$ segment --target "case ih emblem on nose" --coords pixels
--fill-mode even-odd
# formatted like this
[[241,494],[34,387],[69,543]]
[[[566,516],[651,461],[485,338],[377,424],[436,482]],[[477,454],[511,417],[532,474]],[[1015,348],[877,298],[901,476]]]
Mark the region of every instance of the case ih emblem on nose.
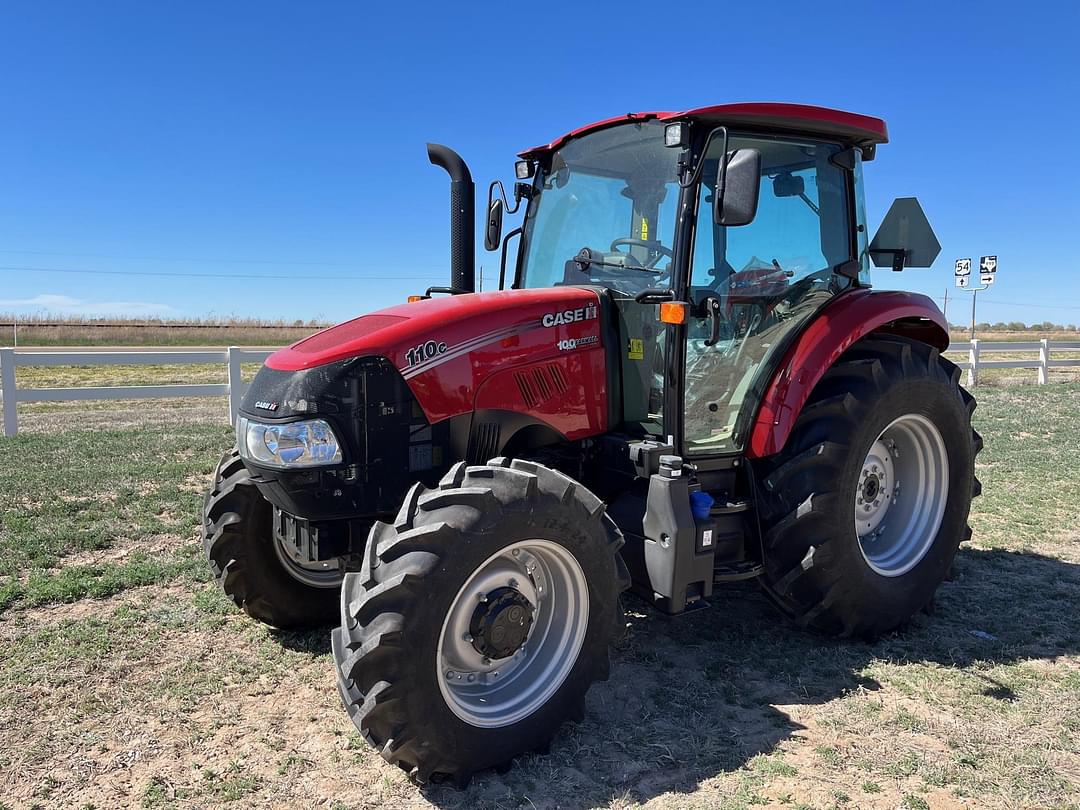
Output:
[[279,402],[263,401],[257,401],[254,408],[273,412],[279,409]]
[[542,326],[549,327],[568,324],[574,322],[597,319],[598,309],[596,305],[589,305],[589,306],[545,314],[542,318]]

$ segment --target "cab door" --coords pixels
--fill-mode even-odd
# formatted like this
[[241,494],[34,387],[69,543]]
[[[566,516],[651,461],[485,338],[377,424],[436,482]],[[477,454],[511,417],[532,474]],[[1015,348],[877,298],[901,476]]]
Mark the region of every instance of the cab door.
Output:
[[[697,224],[687,295],[693,305],[685,337],[683,434],[685,454],[689,457],[742,452],[747,430],[767,381],[791,337],[838,293],[852,284],[852,280],[836,271],[856,269],[852,203],[852,173],[831,160],[843,149],[839,145],[798,138],[738,137],[733,148],[753,147],[763,154],[759,206],[754,220],[747,225],[727,228],[714,225],[711,208],[712,189],[703,188],[698,196]],[[703,177],[715,177],[716,155],[707,155]]]

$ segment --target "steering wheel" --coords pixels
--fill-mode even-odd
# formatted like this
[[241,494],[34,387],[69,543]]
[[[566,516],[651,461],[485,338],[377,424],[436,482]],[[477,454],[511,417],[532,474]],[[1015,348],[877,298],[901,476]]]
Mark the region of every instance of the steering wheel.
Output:
[[652,269],[661,257],[667,257],[673,259],[674,255],[672,250],[664,246],[658,241],[651,241],[628,237],[615,239],[611,244],[609,249],[614,252],[621,246],[638,247],[642,247],[656,254],[652,259],[643,265],[646,268]]

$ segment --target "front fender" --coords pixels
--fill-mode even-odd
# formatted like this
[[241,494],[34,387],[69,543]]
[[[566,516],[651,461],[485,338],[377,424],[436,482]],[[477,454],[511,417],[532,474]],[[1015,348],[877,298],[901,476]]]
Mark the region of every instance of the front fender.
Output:
[[787,352],[768,385],[752,427],[746,453],[748,458],[760,458],[775,454],[783,448],[805,403],[817,382],[845,351],[861,338],[874,331],[884,331],[922,341],[944,351],[949,345],[947,322],[941,312],[929,297],[915,293],[859,289],[840,296],[823,310],[802,332]]

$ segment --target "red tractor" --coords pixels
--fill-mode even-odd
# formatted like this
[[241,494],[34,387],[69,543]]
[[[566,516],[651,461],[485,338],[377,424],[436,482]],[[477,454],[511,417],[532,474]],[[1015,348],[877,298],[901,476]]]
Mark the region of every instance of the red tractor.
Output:
[[[948,345],[946,322],[930,298],[869,288],[871,261],[896,269],[931,265],[940,247],[915,199],[897,200],[873,240],[868,240],[861,171],[888,134],[878,118],[796,104],[729,104],[685,111],[632,114],[598,122],[520,154],[512,210],[497,182],[489,187],[485,244],[502,255],[499,291],[474,293],[473,182],[463,160],[445,146],[429,145],[430,160],[451,174],[452,285],[321,332],[271,356],[246,395],[236,427],[239,447],[222,458],[204,508],[205,551],[226,594],[254,618],[283,629],[333,624],[333,653],[343,704],[367,741],[421,782],[440,775],[459,780],[547,745],[565,720],[582,717],[587,689],[608,675],[608,646],[622,629],[621,594],[627,590],[665,614],[705,608],[715,586],[755,578],[774,605],[800,625],[838,636],[870,637],[895,629],[929,603],[965,537],[980,439],[970,426],[974,399],[960,387],[957,367],[939,355]],[[502,237],[502,217],[525,201],[524,224]],[[517,237],[516,262],[507,264],[508,242]]]

